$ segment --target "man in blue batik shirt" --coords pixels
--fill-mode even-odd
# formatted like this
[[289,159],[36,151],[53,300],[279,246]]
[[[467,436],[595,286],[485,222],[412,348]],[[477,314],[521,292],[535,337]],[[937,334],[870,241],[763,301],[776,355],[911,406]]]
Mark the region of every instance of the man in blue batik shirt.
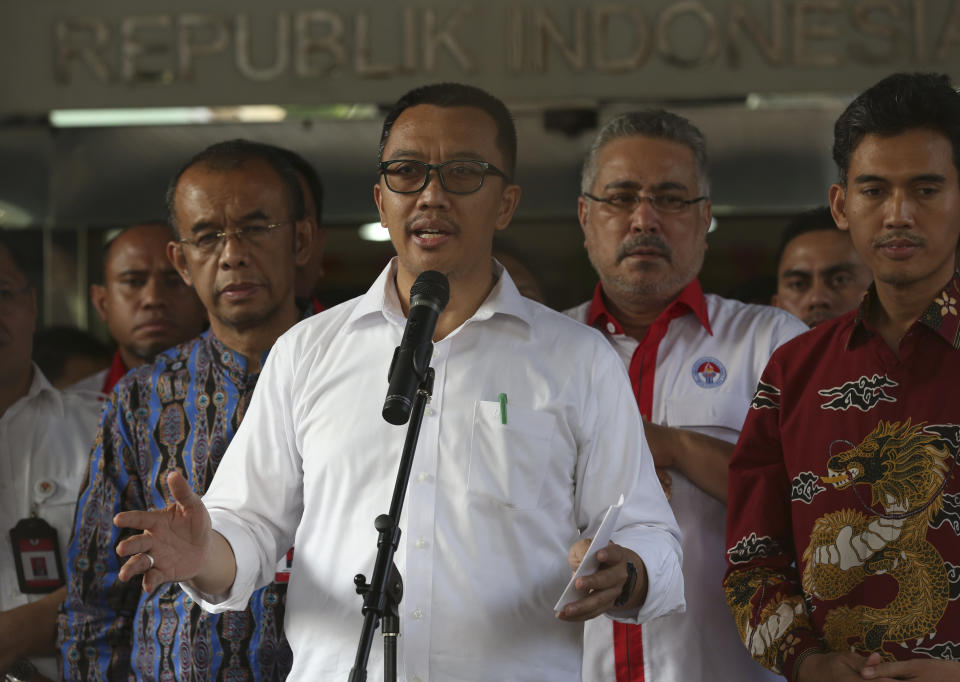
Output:
[[137,368],[121,381],[107,400],[92,451],[87,481],[78,502],[74,532],[66,559],[68,595],[58,621],[58,640],[65,679],[283,680],[289,671],[292,656],[282,629],[287,585],[281,579],[254,593],[245,611],[205,614],[174,582],[145,595],[138,582],[124,583],[116,577],[121,564],[114,547],[125,534],[113,526],[112,518],[119,511],[165,507],[171,498],[165,482],[168,473],[177,469],[199,490],[206,490],[247,408],[266,354],[277,338],[300,318],[293,298],[296,266],[306,263],[315,229],[305,217],[303,194],[294,168],[274,148],[238,140],[211,146],[189,161],[173,179],[167,197],[175,235],[167,254],[185,281],[195,288],[210,317],[210,329],[197,338],[161,353],[153,364]]

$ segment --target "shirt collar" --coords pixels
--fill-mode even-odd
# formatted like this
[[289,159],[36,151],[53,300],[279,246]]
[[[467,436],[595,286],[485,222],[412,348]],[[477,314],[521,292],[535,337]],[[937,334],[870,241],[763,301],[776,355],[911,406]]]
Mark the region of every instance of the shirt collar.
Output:
[[[255,378],[259,373],[249,373],[247,359],[243,354],[230,348],[215,336],[212,329],[208,329],[201,336],[207,346],[214,361],[214,366],[226,372],[235,385],[244,386],[249,381],[251,377]],[[261,357],[260,367],[262,368],[269,353],[269,348]]]
[[[694,278],[680,293],[657,317],[653,324],[660,322],[668,322],[689,312],[694,314],[701,325],[709,335],[713,335],[709,320],[706,302],[699,280]],[[624,334],[623,328],[606,306],[603,296],[602,284],[598,282],[591,302],[588,309],[586,323],[604,331],[609,323],[614,325],[614,334]]]
[[14,413],[14,408],[18,406],[25,408],[30,404],[36,401],[48,401],[55,411],[57,417],[62,418],[64,414],[63,402],[59,391],[49,382],[36,363],[32,363],[33,367],[33,377],[28,392],[8,409],[4,416]]
[[[914,324],[922,324],[945,340],[955,350],[960,350],[960,273],[955,271],[952,277],[943,289],[929,304]],[[860,339],[870,335],[872,331],[866,319],[871,306],[878,302],[875,283],[871,283],[857,310],[853,326],[848,337],[846,347],[849,348]]]
[[110,393],[118,381],[127,373],[128,369],[123,360],[120,351],[118,350],[114,353],[111,365],[105,376],[101,391],[102,393],[106,394]]
[[[379,314],[393,324],[399,326],[405,326],[406,318],[403,313],[396,285],[396,275],[397,259],[395,256],[384,269],[370,288],[361,298],[346,322],[347,327],[358,323],[366,317]],[[492,262],[494,276],[498,279],[487,297],[475,313],[467,322],[486,320],[498,314],[514,317],[529,326],[534,313],[534,303],[520,294],[505,268],[495,258]]]

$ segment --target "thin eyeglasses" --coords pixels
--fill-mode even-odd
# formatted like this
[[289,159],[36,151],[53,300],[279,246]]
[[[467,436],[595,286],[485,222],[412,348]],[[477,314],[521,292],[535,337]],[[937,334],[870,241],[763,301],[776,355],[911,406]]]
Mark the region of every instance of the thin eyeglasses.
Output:
[[631,212],[637,208],[642,202],[647,201],[653,208],[662,213],[678,213],[683,211],[691,205],[710,198],[705,195],[689,199],[685,199],[676,195],[668,194],[658,194],[646,195],[638,193],[624,192],[619,192],[606,197],[599,197],[587,192],[582,192],[581,195],[591,200],[605,204],[618,211]]
[[201,255],[208,256],[221,251],[228,238],[234,237],[250,246],[263,246],[268,240],[270,235],[279,227],[297,222],[293,220],[288,220],[269,224],[252,223],[238,227],[230,231],[209,231],[201,233],[192,239],[186,238],[181,238],[177,241],[182,244],[188,244],[197,250]]

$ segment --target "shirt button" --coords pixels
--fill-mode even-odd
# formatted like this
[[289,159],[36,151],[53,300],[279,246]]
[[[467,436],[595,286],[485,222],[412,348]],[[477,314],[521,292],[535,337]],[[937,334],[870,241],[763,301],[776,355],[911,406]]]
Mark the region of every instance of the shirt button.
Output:
[[425,483],[429,481],[430,477],[429,473],[425,472],[422,472],[418,474],[418,481],[422,483]]
[[421,678],[417,677],[419,676],[415,676],[412,678],[412,682],[422,682]]
[[435,416],[436,412],[433,408],[426,408],[425,412],[426,416],[431,417]]
[[415,547],[418,549],[424,549],[427,545],[427,543],[423,537],[417,539],[415,543]]
[[612,322],[608,322],[606,326],[607,330],[610,334],[614,334],[616,331],[616,327]]
[[423,615],[423,614],[422,610],[418,608],[413,611],[411,615],[412,615],[413,619],[418,620],[422,619]]

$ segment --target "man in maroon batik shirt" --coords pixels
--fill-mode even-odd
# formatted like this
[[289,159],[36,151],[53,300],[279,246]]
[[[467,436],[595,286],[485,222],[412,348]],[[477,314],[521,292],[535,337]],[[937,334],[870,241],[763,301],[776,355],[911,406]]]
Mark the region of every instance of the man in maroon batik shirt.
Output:
[[954,268],[960,232],[960,97],[944,75],[899,73],[883,80],[856,98],[836,122],[834,152],[840,181],[830,188],[830,206],[839,228],[849,231],[856,249],[876,278],[859,309],[822,324],[776,351],[764,372],[731,463],[727,528],[728,568],[723,587],[744,643],[759,662],[797,682],[869,679],[931,681],[960,680],[960,514],[960,409],[953,398],[960,383],[960,280]]

